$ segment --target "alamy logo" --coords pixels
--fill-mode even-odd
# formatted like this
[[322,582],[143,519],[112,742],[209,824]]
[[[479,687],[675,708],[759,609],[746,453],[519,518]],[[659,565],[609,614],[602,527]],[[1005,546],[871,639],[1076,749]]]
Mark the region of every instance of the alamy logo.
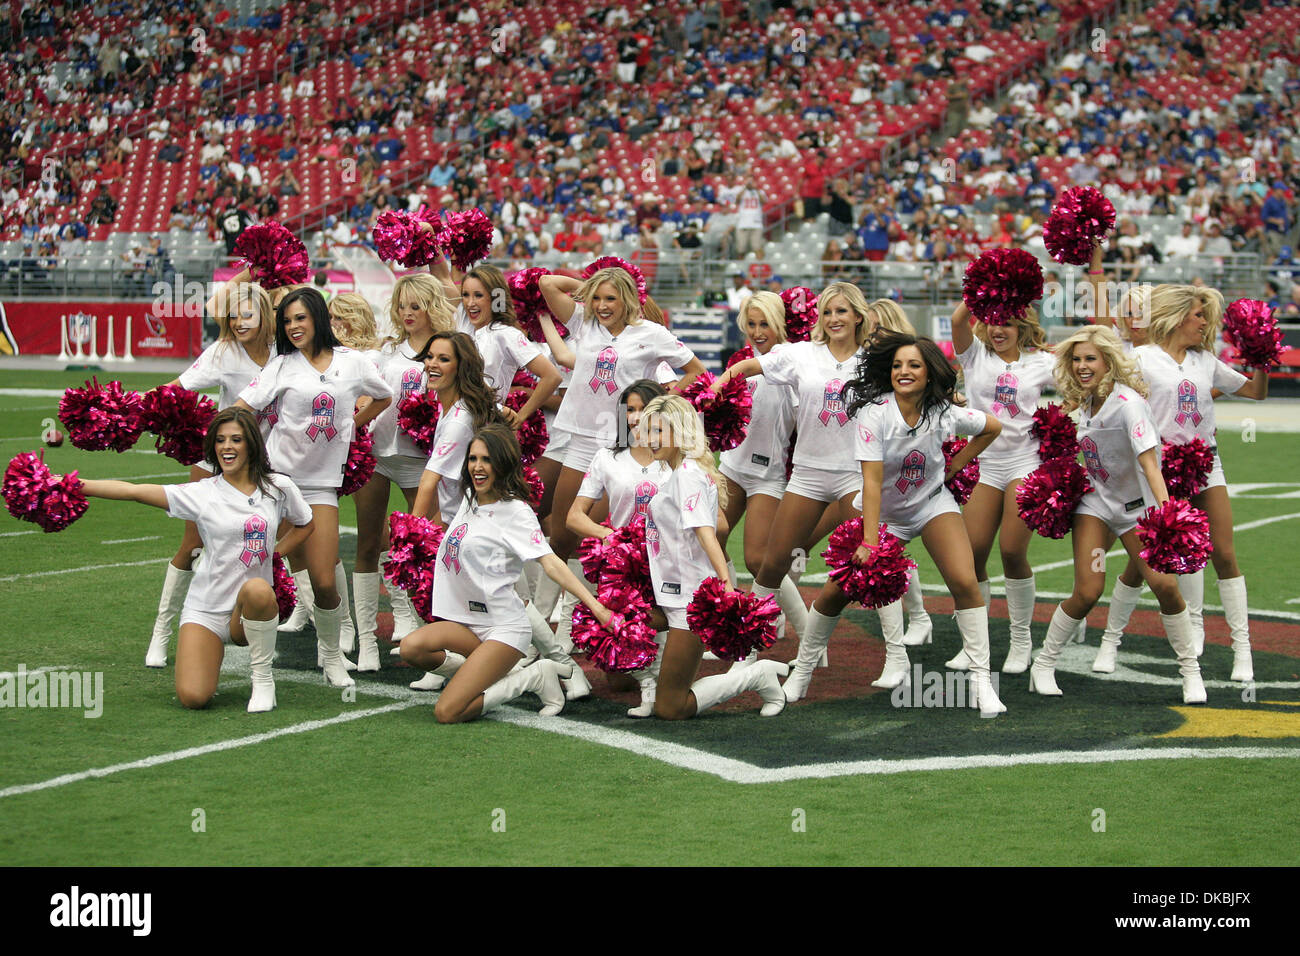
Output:
[[55,668],[39,668],[29,672],[24,664],[20,663],[16,671],[0,673],[0,709],[12,708],[43,709],[82,709],[84,718],[94,719],[103,714],[103,672],[77,672]]
[[68,893],[56,893],[51,898],[50,925],[54,927],[130,927],[136,937],[148,936],[151,931],[151,893],[82,893],[77,885],[73,885]]

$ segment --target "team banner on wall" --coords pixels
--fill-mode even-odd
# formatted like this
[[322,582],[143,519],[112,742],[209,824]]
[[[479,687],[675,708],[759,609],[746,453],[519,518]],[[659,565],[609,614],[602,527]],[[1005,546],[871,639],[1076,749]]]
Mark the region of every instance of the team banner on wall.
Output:
[[182,314],[159,316],[149,303],[136,301],[77,302],[0,302],[4,318],[6,351],[22,355],[47,355],[89,359],[162,358],[185,358],[199,355],[202,345],[202,317]]

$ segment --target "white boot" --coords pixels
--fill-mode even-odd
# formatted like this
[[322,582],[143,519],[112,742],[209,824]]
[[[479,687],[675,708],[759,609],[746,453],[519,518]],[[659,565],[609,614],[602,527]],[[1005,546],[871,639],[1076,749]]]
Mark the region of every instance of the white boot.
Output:
[[1219,581],[1219,591],[1232,641],[1233,658],[1232,681],[1249,682],[1254,681],[1252,653],[1249,634],[1247,594],[1244,575]]
[[553,660],[540,660],[534,664],[521,670],[511,672],[484,691],[482,713],[495,709],[527,692],[532,692],[538,696],[543,705],[539,712],[539,716],[556,716],[562,711],[565,703],[565,696],[560,680],[568,674],[566,668]]
[[278,617],[264,621],[249,620],[241,615],[241,620],[248,645],[252,685],[250,698],[247,708],[248,713],[268,712],[276,707],[276,693],[272,669],[277,637]]
[[538,648],[540,657],[556,662],[569,676],[563,680],[566,699],[575,700],[589,696],[592,688],[582,669],[563,648],[549,624],[534,605],[529,604],[524,607],[532,630],[532,644]]
[[[966,671],[970,669],[971,662],[965,647],[944,664],[947,669]],[[985,607],[987,620],[987,610],[990,604],[991,596],[991,583],[987,580],[977,582]]]
[[1031,660],[1032,644],[1031,624],[1035,605],[1035,579],[1033,575],[1025,579],[1006,579],[1004,584],[1010,622],[1009,626],[1010,640],[1008,655],[1001,669],[1003,674],[1019,674],[1028,669]]
[[956,610],[954,615],[963,640],[963,644],[970,662],[969,672],[970,704],[979,708],[981,717],[990,718],[1006,712],[1006,707],[1000,700],[992,684],[990,673],[990,654],[988,630],[988,610],[986,606]]
[[[401,640],[424,624],[415,609],[412,599],[406,591],[390,584],[389,589],[390,600],[392,607],[394,626],[392,640],[396,645],[400,645]],[[400,656],[400,646],[394,646],[389,653],[395,656]]]
[[795,661],[794,668],[783,689],[786,701],[793,702],[802,699],[806,694],[812,676],[812,672],[826,647],[840,616],[827,616],[822,614],[813,606],[809,610],[807,627],[801,638],[798,655]]
[[355,650],[357,633],[352,617],[351,598],[347,572],[341,560],[336,563],[335,570],[335,578],[339,592],[341,616],[340,621],[340,649],[345,653],[351,653]]
[[878,613],[886,649],[885,661],[880,677],[871,683],[874,688],[893,689],[909,681],[910,663],[904,642],[903,623],[903,602],[901,599],[879,609]]
[[[573,614],[578,602],[576,597],[566,591],[561,602],[560,618],[556,625],[555,636],[560,646],[566,654],[571,654],[573,649],[573,642],[571,637]],[[571,570],[580,581],[594,594],[596,590],[596,586],[584,578],[580,560],[570,558],[569,565]]]
[[667,639],[667,632],[658,632],[655,639],[658,646],[657,655],[653,663],[648,667],[642,670],[634,672],[631,676],[637,679],[640,685],[641,699],[639,705],[627,711],[627,716],[635,718],[647,718],[653,716],[657,684],[657,679],[659,674],[662,651]]
[[326,682],[329,686],[342,687],[355,686],[355,682],[344,665],[344,658],[339,646],[339,638],[342,614],[341,606],[333,609],[325,609],[313,604],[312,614],[316,623],[318,651]]
[[1053,614],[1042,649],[1034,660],[1030,672],[1029,692],[1047,696],[1063,696],[1055,681],[1055,667],[1061,651],[1076,632],[1079,621],[1070,617],[1059,604]]
[[1188,704],[1204,704],[1207,699],[1206,691],[1195,651],[1195,640],[1188,610],[1172,615],[1160,614],[1166,634],[1177,657],[1183,688],[1183,703]]
[[1095,673],[1114,673],[1117,651],[1120,646],[1122,635],[1140,598],[1142,591],[1142,585],[1131,587],[1117,577],[1107,614],[1106,628],[1102,636],[1100,647],[1092,668]]
[[[801,636],[807,632],[811,608],[804,604],[793,581],[788,577],[782,580],[779,590],[770,589],[755,582],[751,585],[751,592],[759,597],[773,596],[784,610],[786,604],[797,605],[793,614],[798,615],[802,609],[803,627],[796,630],[797,636]],[[818,659],[815,663],[815,667],[829,667],[827,644],[822,644]],[[788,662],[791,668],[795,668],[799,660],[799,653]],[[782,616],[793,624],[796,618],[787,613]],[[782,637],[784,632],[778,628],[777,637]],[[793,600],[788,594],[793,593]]]
[[912,568],[909,573],[909,583],[903,599],[904,605],[907,612],[907,629],[902,641],[905,646],[920,646],[932,643],[933,635],[933,623],[925,607],[922,588],[918,568]]
[[1071,640],[1076,643],[1083,644],[1087,644],[1087,629],[1088,625],[1086,615],[1078,624]]
[[787,700],[778,678],[786,676],[789,671],[787,664],[769,659],[758,661],[749,666],[730,670],[724,673],[697,680],[690,688],[696,699],[696,716],[719,703],[751,690],[758,691],[765,702],[760,710],[760,716],[768,717],[778,715],[783,710]]
[[145,660],[146,667],[161,668],[166,666],[168,648],[178,615],[182,608],[194,575],[193,570],[180,569],[167,562],[164,583],[158,606],[158,610]]
[[[776,597],[781,608],[786,622],[794,629],[796,635],[801,635],[806,629],[808,617],[808,608],[794,580],[788,574],[782,581]],[[829,666],[824,652],[822,659],[818,666]],[[777,638],[784,637],[785,631],[779,628],[777,632]]]
[[562,591],[561,586],[545,574],[540,581],[536,590],[533,603],[545,619],[550,620],[558,602]]
[[408,684],[410,689],[420,691],[436,691],[441,689],[445,684],[465,662],[466,658],[450,650],[443,650],[445,658],[443,663],[431,671],[426,672],[421,678]]
[[525,603],[531,602],[534,598],[542,573],[540,563],[534,560],[529,560],[524,563],[521,575],[515,586],[516,592]]
[[[1197,658],[1202,657],[1205,639],[1203,617],[1204,595],[1204,570],[1190,574],[1176,576],[1177,584],[1188,610],[1194,647]],[[1221,598],[1223,593],[1221,583],[1220,588]]]
[[305,629],[310,619],[310,609],[315,600],[309,574],[306,569],[291,574],[296,587],[295,606],[289,618],[277,626],[279,631],[300,631]]
[[380,670],[380,660],[375,632],[379,598],[380,575],[376,572],[354,572],[352,581],[356,604],[358,657],[357,662],[359,672],[376,672]]

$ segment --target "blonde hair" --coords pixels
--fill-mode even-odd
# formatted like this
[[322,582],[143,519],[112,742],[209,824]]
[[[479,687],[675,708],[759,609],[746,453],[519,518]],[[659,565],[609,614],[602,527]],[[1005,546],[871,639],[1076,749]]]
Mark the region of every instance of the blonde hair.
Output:
[[644,319],[658,325],[667,327],[667,317],[662,309],[651,297],[647,296],[646,302],[642,304],[642,314]]
[[[1132,286],[1117,300],[1114,326],[1121,339],[1127,342],[1133,342],[1133,327],[1143,330],[1144,342],[1150,339],[1150,300],[1154,286],[1145,283]],[[1124,321],[1126,307],[1130,313],[1128,322]],[[1134,319],[1140,320],[1135,327],[1132,323]]]
[[218,341],[225,347],[233,347],[236,343],[232,322],[242,302],[250,300],[258,317],[262,337],[270,350],[274,353],[275,331],[275,316],[270,294],[259,283],[239,283],[225,295],[225,309],[215,317],[220,331]]
[[336,332],[336,336],[345,347],[359,351],[371,351],[380,347],[373,311],[367,300],[357,292],[336,294],[327,305],[331,318],[342,324],[342,332]]
[[755,308],[774,331],[778,344],[789,340],[785,324],[785,305],[778,294],[766,290],[762,290],[752,294],[744,303],[737,318],[737,327],[748,340],[748,332],[746,328],[746,314],[750,308]]
[[1109,394],[1115,383],[1128,385],[1144,397],[1149,396],[1149,390],[1135,361],[1125,354],[1118,335],[1111,327],[1094,325],[1082,328],[1057,346],[1054,373],[1058,394],[1067,401],[1078,406],[1088,396],[1073,373],[1073,351],[1078,344],[1090,345],[1097,349],[1107,366],[1107,371],[1094,391],[1096,395]]
[[[1047,335],[1039,322],[1036,310],[1030,305],[1018,319],[1009,324],[1017,330],[1017,347],[1022,350],[1043,350],[1047,348]],[[974,335],[990,352],[995,351],[990,343],[987,324],[975,320],[973,330]]]
[[874,314],[876,322],[873,332],[879,329],[907,334],[915,336],[917,333],[907,317],[905,312],[898,303],[890,299],[878,299],[871,302],[868,306],[868,312]]
[[710,476],[717,488],[720,508],[725,508],[727,501],[726,485],[716,465],[713,453],[709,447],[700,414],[680,395],[670,394],[653,398],[643,409],[638,426],[640,434],[637,439],[644,444],[649,421],[653,417],[661,419],[671,433],[673,445],[683,453],[684,459],[692,459]]
[[869,307],[861,290],[854,284],[844,281],[835,281],[828,284],[817,298],[818,319],[811,333],[811,341],[824,343],[829,340],[826,330],[826,311],[832,298],[836,296],[843,296],[852,312],[862,320],[855,330],[856,345],[860,348],[870,336],[870,324]]
[[[642,307],[634,280],[627,271],[619,267],[607,267],[596,272],[582,284],[574,294],[575,299],[586,304],[599,286],[604,283],[608,283],[613,287],[623,309],[623,317],[625,325],[637,325],[643,321]],[[594,310],[589,310],[586,319],[594,324],[598,322]]]
[[1196,347],[1213,352],[1224,312],[1223,295],[1215,288],[1183,285],[1162,284],[1155,287],[1150,294],[1150,318],[1149,341],[1160,346],[1171,339],[1198,304],[1202,307],[1206,321],[1206,326],[1200,342]]
[[389,309],[390,318],[397,335],[387,340],[399,345],[408,339],[409,335],[400,317],[399,306],[404,301],[423,309],[428,317],[432,333],[453,330],[455,309],[448,297],[442,283],[427,273],[413,273],[398,278],[393,288]]

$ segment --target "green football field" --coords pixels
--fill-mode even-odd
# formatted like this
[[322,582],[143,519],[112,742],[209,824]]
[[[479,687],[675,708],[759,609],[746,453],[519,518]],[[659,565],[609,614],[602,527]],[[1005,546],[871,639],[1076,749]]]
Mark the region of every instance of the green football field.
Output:
[[[1007,714],[995,720],[926,698],[960,643],[935,567],[917,541],[908,550],[918,561],[936,631],[934,644],[911,652],[922,679],[905,698],[870,688],[884,654],[874,613],[850,610],[830,644],[831,666],[814,677],[811,699],[763,720],[754,694],[680,725],[624,717],[635,698],[589,667],[594,697],[570,704],[560,718],[538,719],[532,697],[469,726],[436,726],[431,696],[406,689],[414,674],[385,655],[383,671],[360,680],[355,695],[327,688],[315,666],[313,633],[281,635],[275,712],[248,715],[247,652],[230,648],[218,698],[205,711],[188,712],[175,701],[171,669],[147,670],[142,662],[167,561],[179,540],[180,523],[144,506],[94,500],[83,519],[56,536],[0,516],[0,681],[20,670],[84,674],[103,683],[94,707],[0,707],[0,863],[7,865],[435,864],[580,864],[1295,865],[1294,782],[1300,746],[1300,583],[1292,564],[1300,515],[1300,435],[1260,431],[1251,442],[1224,430],[1219,443],[1232,488],[1239,559],[1249,583],[1257,683],[1247,688],[1227,682],[1232,658],[1211,571],[1207,583],[1206,707],[1182,707],[1176,667],[1151,601],[1136,613],[1113,676],[1089,672],[1105,608],[1094,610],[1088,646],[1070,646],[1061,659],[1059,700],[1030,696],[1024,675],[1000,680]],[[60,390],[85,379],[74,373],[2,372],[0,381],[0,451],[5,459],[38,447],[43,420],[55,414],[57,396],[20,391]],[[45,450],[54,471],[167,483],[186,480],[188,470],[155,452],[147,438],[126,454]],[[1035,539],[1029,557],[1038,571],[1037,644],[1054,604],[1070,588],[1069,543]],[[1006,650],[1005,608],[995,579],[991,628],[995,666]],[[825,568],[814,555],[804,574],[809,601]],[[127,388],[150,388],[162,376],[124,375]],[[791,657],[795,639],[786,636],[771,656]],[[349,568],[356,538],[345,533],[341,546]],[[345,500],[340,524],[356,523]],[[739,563],[739,532],[730,547]]]

